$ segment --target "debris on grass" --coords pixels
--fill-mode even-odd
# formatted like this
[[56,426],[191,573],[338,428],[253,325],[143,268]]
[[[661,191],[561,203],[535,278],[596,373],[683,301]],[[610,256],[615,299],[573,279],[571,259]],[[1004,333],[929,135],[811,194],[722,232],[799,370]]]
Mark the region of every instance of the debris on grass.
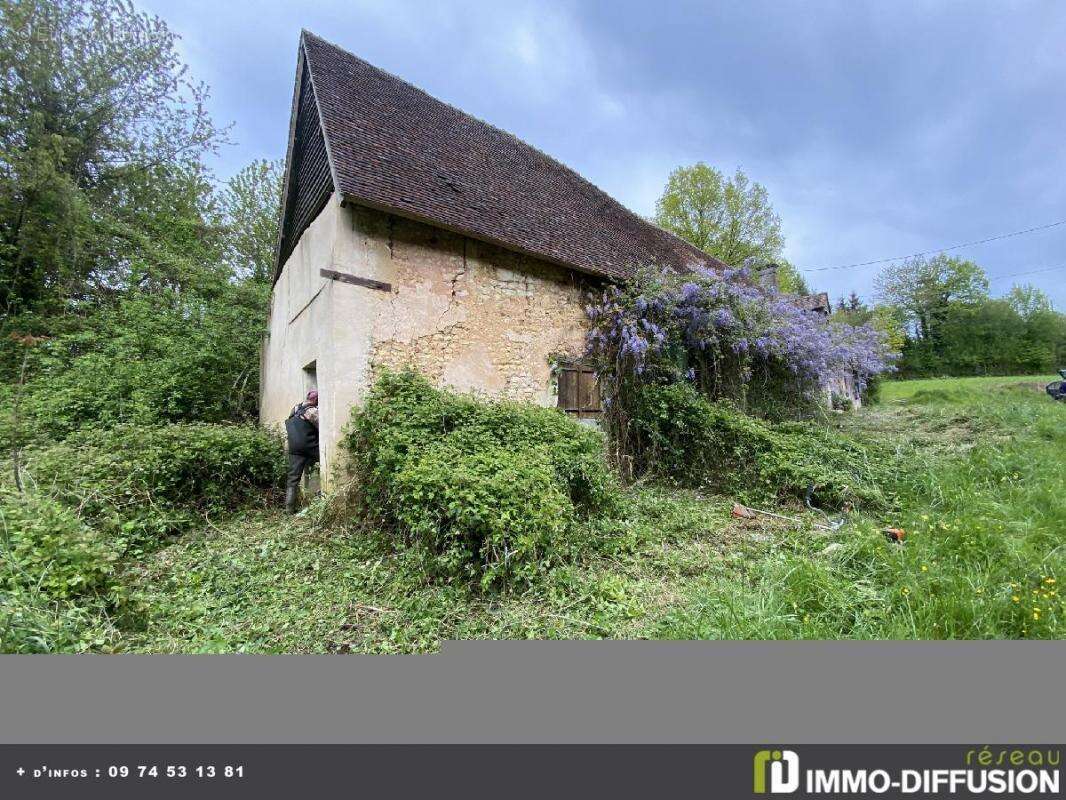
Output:
[[732,517],[740,519],[754,519],[756,516],[755,512],[741,504],[737,503],[734,503],[731,513]]
[[905,530],[901,528],[886,527],[882,531],[888,539],[894,542],[902,543],[906,536],[907,535]]
[[835,521],[829,521],[825,523],[815,522],[798,517],[748,507],[738,503],[734,503],[731,514],[734,518],[743,519],[754,519],[758,516],[763,516],[788,522],[801,526],[808,525],[820,529],[830,531],[836,530],[843,525],[843,520]]

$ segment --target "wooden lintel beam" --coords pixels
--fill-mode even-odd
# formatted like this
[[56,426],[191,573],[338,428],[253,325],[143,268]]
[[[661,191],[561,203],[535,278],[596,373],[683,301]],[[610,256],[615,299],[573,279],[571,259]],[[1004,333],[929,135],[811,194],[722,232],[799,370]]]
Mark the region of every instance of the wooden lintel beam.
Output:
[[392,287],[389,283],[353,275],[329,269],[321,268],[320,275],[325,278],[381,291],[390,292]]

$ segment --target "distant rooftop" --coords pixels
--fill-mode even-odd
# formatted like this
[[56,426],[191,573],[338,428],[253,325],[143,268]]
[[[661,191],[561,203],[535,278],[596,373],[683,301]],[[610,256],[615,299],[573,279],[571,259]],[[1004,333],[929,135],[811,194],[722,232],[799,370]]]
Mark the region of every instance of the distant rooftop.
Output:
[[793,297],[793,302],[800,308],[805,311],[812,311],[822,313],[827,315],[831,313],[832,309],[828,294],[824,292],[813,294]]

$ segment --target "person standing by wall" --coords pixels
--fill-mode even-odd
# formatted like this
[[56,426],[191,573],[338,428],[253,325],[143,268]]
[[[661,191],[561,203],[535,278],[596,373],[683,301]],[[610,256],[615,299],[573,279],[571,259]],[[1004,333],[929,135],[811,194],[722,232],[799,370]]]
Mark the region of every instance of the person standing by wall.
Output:
[[285,508],[290,513],[295,513],[299,502],[299,490],[301,478],[319,461],[318,432],[319,417],[318,402],[318,390],[312,389],[308,393],[305,401],[296,405],[285,422],[289,464],[285,500]]

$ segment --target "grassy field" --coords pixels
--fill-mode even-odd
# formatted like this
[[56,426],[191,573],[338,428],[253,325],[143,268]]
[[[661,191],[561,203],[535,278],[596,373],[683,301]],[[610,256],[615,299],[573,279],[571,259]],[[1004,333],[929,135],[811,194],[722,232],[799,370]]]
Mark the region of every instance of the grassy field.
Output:
[[[462,586],[429,582],[413,554],[355,529],[323,529],[308,518],[291,519],[279,513],[256,513],[208,527],[134,565],[123,578],[142,618],[135,629],[112,630],[100,649],[149,652],[405,652],[435,650],[442,640],[464,638],[840,639],[1059,638],[1066,634],[1066,605],[1058,588],[1066,573],[1066,404],[1054,404],[1041,390],[1050,377],[950,379],[888,383],[882,404],[826,422],[861,440],[881,442],[895,465],[894,508],[878,517],[854,515],[832,533],[814,526],[822,517],[798,507],[775,509],[801,521],[732,519],[732,499],[639,485],[629,491],[624,532],[613,551],[558,568],[535,589],[521,594],[482,596]],[[888,525],[908,532],[903,544],[891,543],[880,530]]]
[[1028,376],[923,379],[887,382],[883,384],[882,399],[887,402],[911,400],[917,395],[930,392],[945,393],[957,393],[960,404],[980,401],[980,393],[1027,386],[1042,391],[1050,381],[1061,380],[1059,375],[1033,375]]

